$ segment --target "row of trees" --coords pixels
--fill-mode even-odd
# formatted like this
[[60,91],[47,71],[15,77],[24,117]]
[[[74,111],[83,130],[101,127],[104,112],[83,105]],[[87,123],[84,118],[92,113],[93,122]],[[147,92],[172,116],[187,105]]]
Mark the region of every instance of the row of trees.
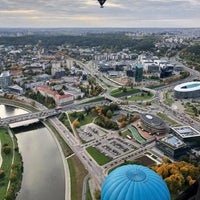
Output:
[[[13,152],[13,147],[10,140],[8,140],[8,143],[4,143],[2,147],[2,155],[3,159],[2,168],[0,168],[0,186],[5,188],[4,200],[12,200],[16,199],[17,192],[20,190],[22,177],[23,168],[22,159],[21,155],[20,155],[18,147],[15,147],[14,151]],[[6,190],[8,185],[8,181],[10,181],[8,190]],[[12,160],[14,156],[14,162],[12,164]],[[17,138],[13,137],[14,140]],[[4,134],[8,134],[7,132]]]
[[126,125],[131,123],[139,119],[139,115],[134,115],[126,114],[128,115],[123,115],[119,116],[117,120],[120,124],[121,129],[122,128],[126,126]]
[[52,97],[44,96],[38,91],[37,93],[31,90],[27,90],[25,95],[27,95],[25,96],[39,102],[40,103],[44,105],[48,108],[54,108],[55,106],[55,102],[53,98]]
[[98,96],[102,91],[103,93],[103,88],[96,82],[95,78],[91,77],[89,77],[88,81],[89,85],[80,85],[79,87],[83,93],[84,93],[86,97]]

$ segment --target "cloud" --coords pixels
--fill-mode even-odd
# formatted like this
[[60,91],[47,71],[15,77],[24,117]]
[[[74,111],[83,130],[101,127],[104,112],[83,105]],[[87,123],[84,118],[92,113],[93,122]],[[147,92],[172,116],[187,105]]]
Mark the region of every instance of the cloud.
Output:
[[[160,24],[163,22],[166,26],[180,24],[184,25],[184,20],[186,28],[191,25],[193,26],[200,27],[200,0],[127,0],[107,0],[103,9],[101,9],[97,0],[30,0],[1,0],[0,15],[0,27],[11,26],[39,26],[37,27],[46,26],[59,26],[63,27],[68,26],[99,26],[97,25],[106,26],[140,26],[147,25],[152,26]],[[16,20],[12,20],[14,16]]]
[[13,14],[18,14],[16,15],[20,14],[24,14],[28,15],[26,14],[30,15],[34,14],[38,11],[34,10],[0,10],[0,14],[10,14],[8,15]]

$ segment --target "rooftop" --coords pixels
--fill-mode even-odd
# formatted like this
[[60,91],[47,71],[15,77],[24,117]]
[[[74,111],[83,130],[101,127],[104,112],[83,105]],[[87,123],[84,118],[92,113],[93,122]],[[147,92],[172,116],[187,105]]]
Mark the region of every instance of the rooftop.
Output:
[[172,130],[173,130],[182,138],[198,137],[200,137],[200,132],[190,126],[181,126],[179,127],[173,127]]
[[169,135],[165,137],[160,140],[162,141],[169,145],[175,149],[179,148],[186,145],[185,144],[185,143],[176,137],[172,135]]

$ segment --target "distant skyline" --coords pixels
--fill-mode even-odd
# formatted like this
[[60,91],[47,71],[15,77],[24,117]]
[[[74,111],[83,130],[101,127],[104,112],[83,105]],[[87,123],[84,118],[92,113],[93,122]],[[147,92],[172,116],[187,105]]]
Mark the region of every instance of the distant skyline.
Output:
[[184,28],[195,27],[200,28],[200,0],[107,0],[103,7],[101,9],[97,0],[31,0],[0,0],[0,28],[50,28],[85,27],[139,27],[175,27],[179,28],[186,27]]

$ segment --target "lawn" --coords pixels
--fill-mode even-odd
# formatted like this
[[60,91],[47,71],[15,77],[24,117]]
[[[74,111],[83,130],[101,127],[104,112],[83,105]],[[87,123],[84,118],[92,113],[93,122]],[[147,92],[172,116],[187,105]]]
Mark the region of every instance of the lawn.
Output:
[[165,98],[164,103],[167,105],[171,106],[172,104],[173,102],[174,104],[174,100],[171,98],[170,97],[170,93],[168,92],[167,91],[164,95]]
[[82,200],[82,198],[83,182],[85,177],[88,173],[84,166],[78,158],[79,157],[73,156],[67,159],[67,160],[70,172],[71,188],[71,200]]
[[84,103],[81,104],[95,103],[96,102],[102,101],[106,98],[102,97],[96,97],[98,98],[94,98],[90,100],[89,98],[87,102],[86,100]]
[[[14,135],[14,138],[13,136],[14,146],[11,138],[6,129],[2,129],[1,127],[0,132],[0,139],[2,147],[5,145],[11,147],[11,152],[7,154],[4,153],[3,149],[1,149],[2,159],[3,157],[3,162],[1,168],[5,172],[5,176],[0,178],[0,200],[4,200],[6,195],[7,195],[7,198],[13,200],[15,199],[15,195],[20,189],[21,188],[22,174],[23,167],[21,154],[19,153],[17,145],[17,141]],[[14,178],[10,181],[9,189],[7,193],[7,189],[10,178],[10,177]],[[12,165],[13,153],[13,148],[15,148],[14,153],[14,160],[13,165]],[[12,166],[12,173],[11,172],[11,164]]]
[[128,134],[131,138],[132,136],[132,134],[128,129],[126,130],[121,133],[122,137],[126,137]]
[[147,88],[152,89],[153,89],[165,86],[165,84],[163,83],[156,85],[147,86]]
[[119,89],[116,89],[110,92],[110,95],[117,98],[117,97],[121,97],[130,95],[135,94],[140,92],[140,89],[134,88],[126,88],[125,92],[123,89],[117,88]]
[[166,115],[162,113],[158,113],[157,115],[164,120],[168,121],[169,123],[175,126],[179,126],[181,125],[177,123],[177,122],[170,118]]
[[86,200],[92,200],[92,198],[89,185],[89,179],[87,182],[87,189],[86,194],[87,192],[86,196]]
[[97,163],[102,166],[103,165],[111,161],[111,158],[108,157],[101,153],[96,149],[93,147],[89,147],[86,149],[88,153],[92,156]]
[[[10,154],[6,155],[3,152],[1,148],[2,159],[3,157],[3,162],[1,168],[1,169],[5,171],[5,177],[0,179],[0,200],[4,200],[4,199],[6,192],[9,180],[10,173],[12,160],[13,155],[12,151]],[[5,145],[3,144],[7,144],[11,147],[13,147],[12,142],[12,141],[9,135],[5,129],[0,129],[0,134],[1,146]]]
[[85,115],[84,120],[81,120],[80,122],[80,126],[82,126],[93,122],[94,118],[94,116],[93,116],[89,114],[90,115]]
[[137,96],[133,96],[129,98],[127,98],[127,100],[132,101],[140,101],[147,100],[151,99],[153,95],[151,94],[149,95],[145,93],[145,94]]
[[84,115],[84,119],[79,120],[80,124],[80,126],[82,126],[93,122],[94,118],[95,117],[90,114],[86,115],[85,112],[86,111],[79,111],[81,112],[76,112],[76,116],[75,118],[73,113],[71,113],[70,112],[69,117],[72,124],[74,120],[79,118],[77,117],[81,114],[82,114]]

